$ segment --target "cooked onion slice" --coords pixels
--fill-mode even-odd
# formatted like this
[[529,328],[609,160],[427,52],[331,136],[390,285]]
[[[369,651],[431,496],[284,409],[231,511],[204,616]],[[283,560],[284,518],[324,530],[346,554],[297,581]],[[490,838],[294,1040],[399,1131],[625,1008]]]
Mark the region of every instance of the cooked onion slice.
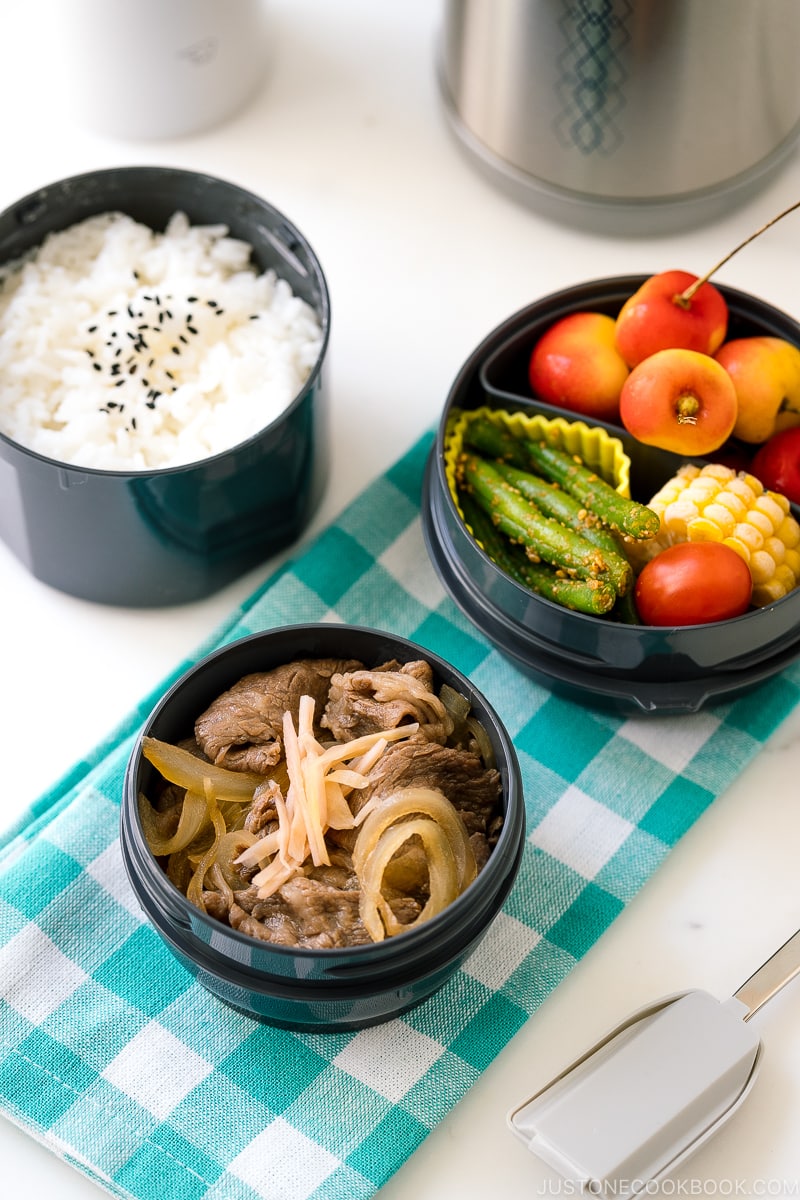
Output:
[[[477,866],[465,826],[451,802],[438,790],[420,787],[402,789],[388,797],[369,813],[360,830],[353,852],[353,865],[361,887],[361,916],[369,935],[376,941],[411,928],[434,916],[454,900],[476,878]],[[396,920],[381,890],[385,871],[392,858],[406,841],[415,834],[420,837],[427,857],[429,882],[429,898],[415,922],[403,925]]]
[[206,873],[216,860],[218,850],[222,839],[226,832],[225,820],[208,785],[206,792],[206,797],[210,819],[214,829],[214,837],[211,844],[201,857],[187,888],[186,897],[196,906],[205,912],[205,904],[202,896]]
[[439,790],[425,787],[410,787],[401,789],[382,800],[368,816],[361,827],[353,852],[353,867],[359,875],[364,868],[368,856],[374,848],[382,832],[397,821],[413,816],[425,816],[441,825],[449,842],[457,864],[459,885],[462,891],[477,875],[477,866],[465,826],[452,803]]
[[442,684],[438,696],[454,722],[454,730],[458,731],[462,728],[471,708],[470,701],[461,693],[447,684]]
[[486,768],[495,768],[495,754],[488,733],[480,721],[475,717],[470,715],[466,719],[466,726],[476,742],[478,753]]
[[256,841],[256,835],[245,829],[231,830],[222,835],[216,850],[214,865],[218,868],[228,886],[234,889],[241,887],[242,881],[240,874],[236,870],[234,864],[238,856]]
[[151,852],[158,857],[170,855],[189,846],[209,822],[209,814],[205,796],[189,790],[184,798],[177,828],[172,837],[164,838],[158,831],[156,812],[145,795],[140,792],[139,799],[139,813],[144,835]]
[[[361,885],[360,914],[365,927],[374,941],[411,929],[439,913],[459,895],[458,872],[452,849],[441,825],[426,816],[397,823],[384,830],[366,861],[359,879]],[[429,882],[429,898],[421,911],[414,921],[401,925],[382,893],[383,876],[390,861],[408,840],[415,836],[419,837],[426,852]]]
[[142,755],[169,781],[188,790],[205,794],[207,783],[217,800],[247,802],[252,800],[254,790],[263,780],[263,776],[244,772],[232,771],[212,764],[181,747],[171,745],[150,737],[144,737],[142,741]]

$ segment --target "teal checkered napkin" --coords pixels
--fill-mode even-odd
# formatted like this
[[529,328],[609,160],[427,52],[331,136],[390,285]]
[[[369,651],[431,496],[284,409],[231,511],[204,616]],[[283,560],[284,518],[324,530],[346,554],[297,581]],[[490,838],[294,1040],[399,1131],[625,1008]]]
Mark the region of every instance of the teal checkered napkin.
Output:
[[361,1032],[313,1035],[276,1030],[230,1010],[196,985],[144,920],[126,884],[117,839],[122,774],[137,730],[156,698],[154,694],[8,834],[0,851],[0,1106],[6,1115],[116,1195],[137,1200],[307,1200],[357,1200],[371,1195],[395,1172],[627,904],[704,809],[726,788],[800,699],[800,664],[736,701],[697,715],[658,720],[600,715],[557,697],[526,677],[485,641],[447,598],[425,553],[418,519],[421,479],[431,437],[426,436],[347,508],[302,556],[275,575],[198,652],[270,626],[327,619],[389,628],[439,653],[467,672],[495,706],[514,738],[524,777],[529,831],[519,880],[486,940],[443,991],[400,1019]]

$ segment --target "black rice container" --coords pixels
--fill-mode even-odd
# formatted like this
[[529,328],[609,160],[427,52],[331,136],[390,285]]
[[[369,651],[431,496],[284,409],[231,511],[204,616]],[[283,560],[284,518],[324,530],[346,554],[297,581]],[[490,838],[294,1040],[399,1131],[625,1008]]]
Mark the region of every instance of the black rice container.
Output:
[[35,577],[65,593],[106,604],[144,607],[183,604],[208,596],[293,542],[301,534],[323,495],[327,474],[326,397],[323,374],[331,323],[327,283],[313,249],[291,222],[264,200],[229,182],[192,171],[159,167],[125,167],[87,173],[43,187],[0,214],[0,262],[10,262],[39,245],[46,235],[97,214],[118,210],[160,232],[178,209],[194,224],[226,224],[232,236],[250,243],[258,272],[272,268],[316,311],[324,332],[319,358],[300,392],[282,414],[254,436],[218,454],[187,465],[140,472],[89,469],[58,462],[25,448],[0,433],[0,538]]
[[[527,379],[528,358],[538,337],[557,320],[574,311],[596,311],[615,316],[626,299],[645,281],[646,275],[594,280],[550,295],[516,313],[487,336],[462,367],[449,393],[426,469],[422,502],[423,531],[429,555],[446,589],[465,614],[517,667],[549,688],[583,704],[630,715],[679,715],[698,711],[709,703],[727,700],[777,673],[800,655],[800,587],[773,603],[734,619],[706,625],[662,628],[625,624],[568,610],[519,586],[490,560],[466,529],[448,485],[445,468],[447,430],[454,411],[487,407],[580,421],[577,414],[541,402],[532,395]],[[591,420],[619,440],[630,460],[631,495],[645,504],[686,459],[638,442],[620,426]],[[800,324],[758,298],[720,285],[729,307],[729,338],[760,334],[779,337],[800,345]]]
[[[278,628],[241,639],[207,657],[191,669],[167,692],[148,718],[133,749],[125,775],[121,817],[121,852],[132,889],[145,913],[170,950],[210,993],[233,1007],[268,1023],[294,1029],[324,1032],[360,1028],[391,1019],[429,997],[442,987],[483,939],[514,883],[522,854],[525,832],[524,803],[520,769],[511,739],[490,704],[461,673],[428,650],[395,635],[369,628],[326,624],[309,624]],[[503,829],[486,865],[464,893],[436,917],[410,931],[374,944],[326,950],[288,947],[256,939],[232,929],[199,910],[172,884],[146,844],[138,813],[138,794],[148,789],[154,770],[140,752],[144,735],[173,742],[191,733],[195,718],[217,696],[245,674],[268,669],[298,658],[352,656],[370,667],[394,659],[402,663],[425,658],[433,668],[436,687],[445,682],[468,698],[473,712],[488,733],[502,782]]]

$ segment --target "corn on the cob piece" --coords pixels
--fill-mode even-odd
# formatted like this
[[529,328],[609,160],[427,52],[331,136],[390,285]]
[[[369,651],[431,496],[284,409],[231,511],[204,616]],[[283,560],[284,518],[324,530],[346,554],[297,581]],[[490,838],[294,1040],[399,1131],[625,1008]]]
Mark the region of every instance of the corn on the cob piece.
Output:
[[765,490],[759,480],[747,472],[738,472],[721,464],[708,464],[702,468],[686,463],[655,495],[647,506],[658,513],[661,521],[659,533],[647,542],[627,547],[630,556],[639,567],[667,547],[679,542],[719,541],[733,548],[749,566],[753,583],[752,603],[758,608],[779,599],[800,583],[800,526],[791,513],[789,501],[780,494]]

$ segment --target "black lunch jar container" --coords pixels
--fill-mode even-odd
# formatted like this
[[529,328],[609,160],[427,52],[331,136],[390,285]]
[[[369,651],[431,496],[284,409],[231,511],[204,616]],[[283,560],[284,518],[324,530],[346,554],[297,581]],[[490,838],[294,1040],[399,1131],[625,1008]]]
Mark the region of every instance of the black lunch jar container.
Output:
[[283,413],[246,441],[194,463],[150,471],[100,470],[58,462],[26,448],[0,433],[0,538],[35,577],[61,591],[92,601],[134,607],[164,606],[190,602],[208,596],[293,542],[302,532],[322,497],[327,477],[326,394],[323,375],[330,327],[330,305],[326,281],[313,249],[295,226],[268,202],[232,183],[189,170],[137,166],[95,171],[53,183],[25,197],[0,214],[0,263],[9,263],[38,247],[47,235],[97,214],[120,211],[156,230],[163,230],[175,211],[185,212],[191,224],[226,224],[232,236],[250,243],[258,272],[273,268],[317,313],[324,335],[319,357],[306,382]]
[[[528,676],[574,701],[623,715],[678,715],[692,713],[714,702],[727,701],[782,670],[800,655],[800,587],[773,603],[730,620],[704,625],[659,628],[618,622],[569,610],[522,587],[497,567],[466,529],[447,479],[448,434],[454,413],[487,407],[598,426],[619,440],[630,461],[630,493],[645,504],[686,459],[636,441],[623,427],[599,421],[538,401],[528,383],[528,362],[534,344],[551,324],[572,312],[591,311],[614,315],[648,277],[636,275],[598,279],[547,296],[517,312],[488,334],[463,365],[450,389],[426,467],[422,500],[423,533],[430,558],[449,594],[480,631]],[[728,339],[761,334],[781,338],[800,346],[800,323],[755,296],[719,285],[729,308]],[[800,519],[800,508],[792,506],[795,517]]]
[[[132,751],[125,776],[121,817],[121,849],[130,885],[146,916],[173,954],[212,995],[241,1011],[273,1025],[322,1032],[359,1028],[391,1019],[434,994],[445,984],[486,935],[514,883],[521,858],[525,833],[524,799],[519,765],[512,741],[492,707],[466,677],[432,652],[393,634],[367,628],[325,624],[287,626],[248,636],[215,652],[193,667],[169,690],[148,717]],[[487,732],[502,781],[503,827],[489,860],[466,891],[437,916],[409,931],[377,943],[334,949],[289,947],[255,939],[219,922],[190,903],[172,883],[147,846],[138,814],[138,793],[147,791],[154,770],[141,754],[142,736],[173,742],[191,733],[195,719],[214,698],[244,675],[298,659],[315,657],[354,657],[370,667],[394,659],[401,663],[424,658],[432,665],[436,687],[446,682],[469,699],[472,711]]]

